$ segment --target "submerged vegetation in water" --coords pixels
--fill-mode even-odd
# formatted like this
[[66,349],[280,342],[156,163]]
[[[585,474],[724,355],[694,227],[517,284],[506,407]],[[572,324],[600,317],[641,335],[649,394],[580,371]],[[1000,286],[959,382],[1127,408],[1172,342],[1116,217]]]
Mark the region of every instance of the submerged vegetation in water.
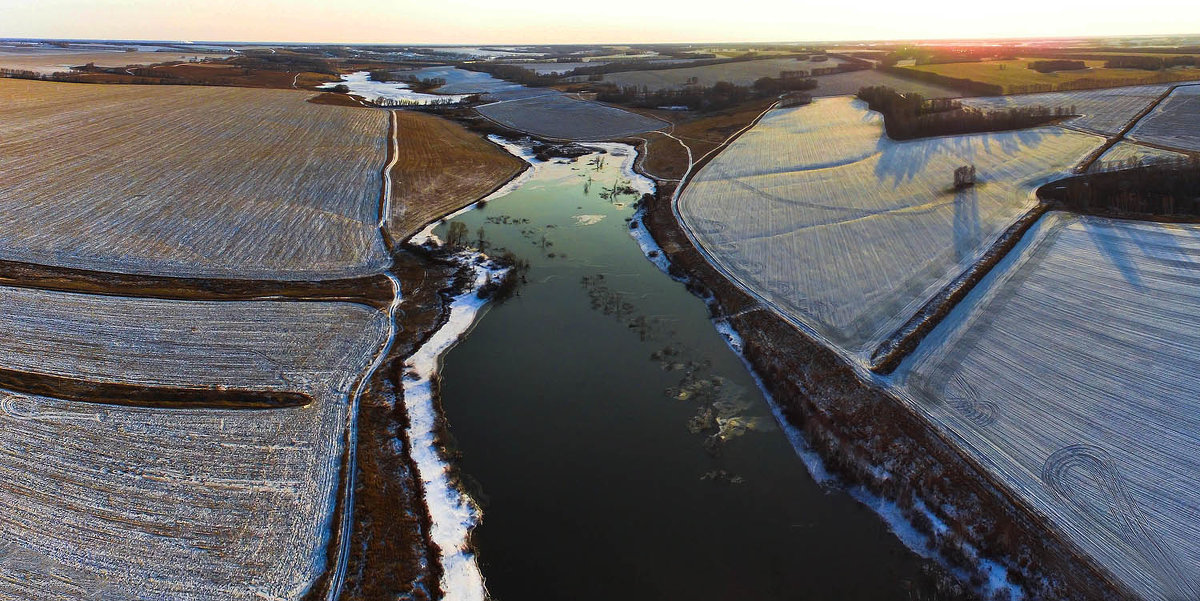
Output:
[[623,323],[644,342],[656,342],[664,345],[648,357],[664,371],[681,373],[678,383],[662,391],[667,398],[690,403],[697,409],[685,425],[691,433],[704,436],[703,447],[711,453],[717,454],[725,443],[750,431],[763,431],[771,428],[770,421],[746,413],[753,407],[746,390],[714,372],[711,359],[693,357],[678,339],[669,319],[659,316],[648,316],[640,312],[630,295],[612,287],[604,273],[581,277],[581,284],[589,296],[592,308]]

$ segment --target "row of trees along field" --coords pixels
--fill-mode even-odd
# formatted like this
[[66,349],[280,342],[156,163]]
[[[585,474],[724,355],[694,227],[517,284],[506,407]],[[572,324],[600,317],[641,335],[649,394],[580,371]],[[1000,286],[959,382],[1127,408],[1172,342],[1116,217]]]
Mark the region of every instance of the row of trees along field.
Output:
[[127,70],[123,68],[99,68],[90,63],[77,70],[58,72],[48,74],[34,71],[0,68],[0,77],[20,79],[74,83],[109,83],[99,78],[107,75],[112,76],[112,83],[147,85],[220,85],[218,81],[211,79],[190,77],[184,78],[174,74],[161,71],[154,71],[145,67],[138,67]]
[[685,106],[690,110],[706,112],[721,110],[755,98],[773,97],[786,92],[795,92],[815,89],[818,85],[816,80],[811,78],[773,78],[766,77],[758,79],[753,86],[740,86],[727,82],[718,82],[709,87],[691,86],[681,90],[663,89],[652,91],[648,87],[606,85],[599,90],[597,99],[603,102],[646,108],[669,106]]
[[1158,56],[1122,56],[1112,58],[1106,61],[1106,68],[1117,68],[1138,69],[1156,71],[1166,68],[1181,66],[1194,66],[1198,63],[1195,56],[1183,55],[1183,56],[1162,57]]
[[1048,184],[1037,192],[1040,198],[1059,202],[1069,209],[1087,213],[1104,213],[1200,217],[1200,158],[1192,157],[1147,166],[1139,165],[1133,167],[1076,176]]
[[901,140],[926,137],[1012,130],[1043,125],[1074,114],[1076,108],[1016,107],[1005,110],[985,112],[977,109],[962,106],[961,102],[949,98],[927,99],[916,93],[902,94],[887,86],[862,87],[857,94],[858,98],[868,103],[870,108],[883,114],[887,133],[892,139]]

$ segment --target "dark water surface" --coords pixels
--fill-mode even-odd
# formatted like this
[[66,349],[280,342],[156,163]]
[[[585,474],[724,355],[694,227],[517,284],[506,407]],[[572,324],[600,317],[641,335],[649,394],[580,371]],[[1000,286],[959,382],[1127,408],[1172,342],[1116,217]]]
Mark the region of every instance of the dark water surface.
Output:
[[481,226],[491,253],[505,247],[531,262],[526,283],[516,297],[489,310],[466,339],[444,357],[441,396],[466,476],[473,481],[485,516],[476,533],[480,564],[492,595],[501,600],[934,599],[924,560],[905,548],[876,515],[844,493],[816,485],[777,424],[750,375],[710,322],[705,304],[648,262],[628,232],[636,194],[606,194],[620,179],[620,157],[608,155],[600,166],[595,155],[569,163],[542,165],[520,189],[455,219],[467,225],[473,239]]

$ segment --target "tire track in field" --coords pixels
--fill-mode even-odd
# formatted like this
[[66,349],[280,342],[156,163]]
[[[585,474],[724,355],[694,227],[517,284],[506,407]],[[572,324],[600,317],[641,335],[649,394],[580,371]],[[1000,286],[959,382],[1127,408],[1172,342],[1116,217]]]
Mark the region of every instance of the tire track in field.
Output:
[[[1169,551],[1147,525],[1144,514],[1127,489],[1125,481],[1116,464],[1103,448],[1088,444],[1077,444],[1061,448],[1048,457],[1042,468],[1041,479],[1048,489],[1060,500],[1093,523],[1113,527],[1120,539],[1141,555],[1144,560],[1155,570],[1157,579],[1172,593],[1171,599],[1200,599],[1200,587],[1189,579],[1175,554]],[[1095,485],[1101,494],[1101,500],[1108,505],[1107,512],[1100,510],[1073,486],[1080,478]]]

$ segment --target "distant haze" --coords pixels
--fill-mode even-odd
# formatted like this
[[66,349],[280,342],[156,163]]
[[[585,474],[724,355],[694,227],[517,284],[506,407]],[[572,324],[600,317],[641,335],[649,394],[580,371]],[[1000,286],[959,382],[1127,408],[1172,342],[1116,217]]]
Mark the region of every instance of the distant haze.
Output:
[[726,0],[604,0],[599,2],[534,0],[167,0],[0,0],[0,37],[423,44],[532,44],[555,43],[813,41],[819,40],[1050,37],[1200,33],[1200,4],[1193,0],[1149,0],[1135,3],[1100,0],[1087,3],[1010,0],[1004,2],[869,0],[850,1]]

